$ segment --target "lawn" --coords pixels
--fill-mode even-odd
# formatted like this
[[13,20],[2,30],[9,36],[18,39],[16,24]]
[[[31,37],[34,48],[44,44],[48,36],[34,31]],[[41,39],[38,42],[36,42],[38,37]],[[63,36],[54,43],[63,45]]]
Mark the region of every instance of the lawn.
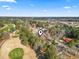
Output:
[[15,48],[17,49],[13,49],[9,54],[10,59],[23,59],[24,52],[22,48]]

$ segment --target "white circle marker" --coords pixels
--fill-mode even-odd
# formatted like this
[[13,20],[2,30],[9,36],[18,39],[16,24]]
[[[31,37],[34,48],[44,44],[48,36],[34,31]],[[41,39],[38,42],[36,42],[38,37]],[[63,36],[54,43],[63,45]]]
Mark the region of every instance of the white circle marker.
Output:
[[39,35],[42,35],[43,34],[43,30],[41,28],[38,32]]

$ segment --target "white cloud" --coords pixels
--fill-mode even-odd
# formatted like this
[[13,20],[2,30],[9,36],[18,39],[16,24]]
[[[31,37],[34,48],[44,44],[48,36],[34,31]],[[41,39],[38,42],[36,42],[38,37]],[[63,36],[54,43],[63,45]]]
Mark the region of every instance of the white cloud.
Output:
[[63,7],[66,9],[70,9],[72,7],[68,6]]
[[72,12],[71,9],[72,11],[72,6],[64,6],[64,8],[67,13],[71,13]]
[[11,10],[11,7],[6,5],[3,5],[2,7],[7,10]]
[[16,0],[0,0],[0,2],[11,2],[16,3]]
[[43,12],[47,12],[49,10],[44,9]]
[[9,7],[7,8],[5,9],[7,10],[11,10],[11,8]]
[[64,9],[70,9],[77,8],[79,6],[77,5],[73,5],[71,6],[64,6]]
[[1,7],[6,8],[10,6],[4,5]]

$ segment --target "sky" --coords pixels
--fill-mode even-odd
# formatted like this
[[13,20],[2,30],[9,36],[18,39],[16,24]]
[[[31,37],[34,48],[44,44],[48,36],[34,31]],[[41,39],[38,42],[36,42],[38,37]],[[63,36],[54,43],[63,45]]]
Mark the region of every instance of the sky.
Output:
[[19,16],[34,17],[53,17],[55,16],[58,17],[56,16],[60,17],[69,16],[70,17],[74,16],[78,17],[79,15],[79,0],[0,0],[0,16]]

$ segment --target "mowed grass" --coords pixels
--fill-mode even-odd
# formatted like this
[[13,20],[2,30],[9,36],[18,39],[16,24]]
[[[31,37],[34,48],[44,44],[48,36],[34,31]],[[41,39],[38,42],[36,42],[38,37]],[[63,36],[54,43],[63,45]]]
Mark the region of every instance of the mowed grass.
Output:
[[22,48],[16,48],[12,50],[9,54],[10,59],[23,59],[24,52]]

